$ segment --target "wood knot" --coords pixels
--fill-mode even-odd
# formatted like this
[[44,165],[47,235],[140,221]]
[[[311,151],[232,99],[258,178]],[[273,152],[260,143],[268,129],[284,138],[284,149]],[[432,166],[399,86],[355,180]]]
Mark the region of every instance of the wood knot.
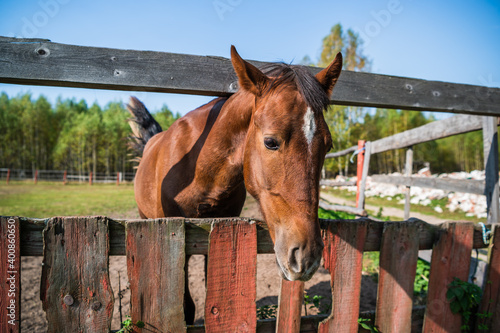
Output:
[[63,299],[64,303],[69,306],[72,306],[70,305],[74,304],[74,300],[72,296],[70,295],[65,295]]
[[97,301],[93,303],[92,304],[91,306],[92,310],[97,311],[101,308],[101,303],[98,301]]

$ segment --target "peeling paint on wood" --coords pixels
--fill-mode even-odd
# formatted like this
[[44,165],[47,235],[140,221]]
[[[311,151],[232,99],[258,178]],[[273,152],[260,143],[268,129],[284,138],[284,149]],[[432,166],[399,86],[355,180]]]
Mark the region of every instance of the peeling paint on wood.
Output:
[[184,267],[185,259],[185,231],[183,219],[157,219],[144,221],[130,222],[126,224],[127,269],[130,286],[131,300],[131,316],[133,323],[139,320],[145,322],[145,327],[141,329],[135,328],[137,332],[169,332],[176,333],[186,331],[183,306],[185,277]]
[[[41,283],[41,292],[40,296],[47,319],[49,332],[104,332],[110,329],[114,300],[110,284],[108,266],[108,253],[109,249],[108,234],[108,220],[104,217],[70,217],[60,218],[56,217],[49,220],[43,233],[44,243],[44,254]],[[95,306],[96,302],[100,303],[99,307]]]
[[257,323],[256,316],[256,277],[257,239],[256,224],[242,221],[227,220],[213,223],[209,242],[207,277],[207,293],[205,307],[205,332],[255,332]]

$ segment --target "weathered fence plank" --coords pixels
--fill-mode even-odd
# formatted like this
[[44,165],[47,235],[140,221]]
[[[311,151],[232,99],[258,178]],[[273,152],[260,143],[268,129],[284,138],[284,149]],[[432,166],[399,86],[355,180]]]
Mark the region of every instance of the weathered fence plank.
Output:
[[18,217],[0,217],[0,332],[11,333],[20,332],[20,320],[21,306],[20,301],[21,297],[21,257],[20,253],[21,245],[20,239],[21,229]]
[[457,115],[452,117],[432,122],[416,128],[412,129],[390,136],[372,142],[372,154],[398,149],[404,148],[421,143],[432,141],[443,138],[482,129],[482,117],[467,115]]
[[301,310],[304,298],[304,282],[300,281],[289,281],[282,279],[279,297],[279,305],[276,323],[276,332],[278,333],[282,332],[299,333],[301,326]]
[[[411,177],[413,169],[413,147],[408,147],[406,154],[405,169],[405,173],[406,177]],[[410,214],[411,188],[410,186],[406,186],[405,191],[404,217],[405,220],[408,220],[410,218]]]
[[256,274],[257,240],[256,224],[244,221],[226,220],[212,224],[212,229],[210,233],[210,241],[208,255],[207,280],[207,290],[205,306],[205,322],[206,332],[256,332]]
[[364,160],[362,173],[361,184],[359,188],[359,196],[357,199],[357,208],[364,209],[365,205],[365,196],[366,182],[368,175],[371,156],[372,152],[371,151],[371,142],[366,142],[365,145]]
[[418,239],[414,236],[418,234],[420,221],[411,222],[389,223],[384,225],[384,230],[380,252],[380,267],[376,313],[376,325],[381,332],[388,333],[410,332],[412,324],[412,305],[415,275],[418,256]]
[[484,194],[485,185],[485,181],[477,180],[444,179],[427,177],[416,177],[414,176],[410,177],[400,176],[378,175],[372,175],[372,181],[375,182],[388,183],[397,185],[410,186],[414,186],[439,189],[465,193]]
[[492,230],[492,235],[489,248],[487,277],[481,304],[479,308],[479,312],[484,314],[487,313],[492,313],[491,317],[477,319],[476,332],[485,332],[485,330],[480,330],[477,325],[481,324],[487,326],[488,328],[487,332],[500,332],[500,225],[495,225]]
[[368,215],[366,211],[364,209],[360,208],[352,207],[348,206],[334,205],[324,202],[326,201],[320,200],[319,205],[320,208],[327,210],[346,212],[348,212],[347,213],[365,217]]
[[[33,219],[20,217],[21,229],[21,256],[43,256],[43,249],[42,233],[46,219]],[[208,236],[209,232],[204,229],[207,222],[200,222],[203,220],[185,219],[186,225],[186,254],[208,254]],[[116,220],[108,219],[109,223],[110,247],[110,255],[126,255],[125,244],[125,220]],[[431,249],[436,238],[437,232],[439,225],[424,224],[419,232],[419,246],[420,250],[427,249]],[[256,221],[257,225],[258,253],[274,253],[272,241],[266,228],[264,222]],[[378,251],[380,248],[380,244],[382,232],[382,224],[378,223],[372,223],[369,228],[365,245],[364,251]],[[483,242],[481,226],[474,226],[474,248],[483,248],[487,247]],[[330,223],[337,223],[337,220],[328,220],[320,219],[320,224],[322,229],[326,229]],[[238,218],[234,220],[253,221],[250,219]],[[212,221],[217,221],[220,219],[213,219]],[[352,222],[356,220],[348,220]]]
[[325,267],[330,272],[332,288],[332,311],[330,316],[324,321],[320,323],[318,331],[323,333],[330,332],[358,332],[358,320],[360,300],[360,295],[363,249],[366,238],[369,222],[365,221],[360,221],[356,223],[351,223],[344,221],[329,225],[323,236],[325,247],[323,255]]
[[431,259],[431,268],[429,280],[427,305],[423,330],[424,333],[431,332],[460,332],[461,320],[460,314],[452,314],[450,307],[450,303],[446,297],[448,287],[455,277],[464,281],[468,281],[471,254],[473,239],[473,223],[447,223],[439,240],[434,247]]
[[109,248],[108,235],[108,222],[106,217],[68,217],[66,218],[53,218],[48,221],[44,234],[44,255],[41,282],[40,296],[47,319],[49,332],[104,332],[110,329],[114,300],[109,277],[108,266],[108,252]]
[[[0,82],[4,83],[74,87],[121,90],[181,93],[215,96],[228,95],[236,91],[236,78],[229,60],[221,57],[208,57],[158,52],[125,50],[79,46],[55,43],[41,39],[20,39],[0,37]],[[422,111],[433,111],[490,115],[500,115],[500,89],[461,84],[447,83],[359,72],[343,71],[330,100],[335,104],[365,106],[387,108],[399,108]],[[320,68],[311,68],[312,73],[317,73]],[[257,66],[265,63],[250,61]]]
[[185,260],[185,236],[184,221],[180,219],[157,219],[140,222],[130,222],[126,224],[127,269],[130,286],[131,317],[134,322],[140,320],[145,323],[145,327],[136,332],[185,332],[185,325],[183,305],[185,278],[184,266]]
[[486,178],[486,182],[484,190],[484,194],[486,197],[487,203],[488,223],[500,223],[499,191],[499,169],[498,162],[499,164],[498,147],[498,131],[497,126],[498,122],[498,118],[494,117],[480,117],[483,121],[483,140],[484,162]]

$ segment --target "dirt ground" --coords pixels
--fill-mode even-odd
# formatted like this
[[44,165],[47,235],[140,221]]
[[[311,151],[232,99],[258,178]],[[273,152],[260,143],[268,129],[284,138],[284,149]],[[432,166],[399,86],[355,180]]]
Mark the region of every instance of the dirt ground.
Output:
[[[26,332],[46,332],[47,325],[39,296],[42,257],[22,257],[22,265],[21,286],[22,290],[21,311],[21,329]],[[267,305],[277,304],[281,278],[279,277],[274,254],[259,254],[257,260],[257,308]],[[129,295],[126,265],[126,258],[123,256],[117,257],[113,255],[110,259],[110,277],[115,299],[115,306],[112,325],[112,329],[119,329],[121,320],[125,320],[125,316],[129,313]],[[205,292],[204,256],[192,256],[189,265],[189,282],[191,293],[196,305],[196,311],[195,324],[203,324]],[[317,295],[322,296],[322,304],[331,303],[330,275],[324,268],[320,268],[310,281],[306,282],[305,289],[309,296]],[[369,276],[363,276],[360,311],[372,310],[375,308],[377,284]],[[252,198],[248,198],[242,213],[243,217],[262,218],[257,203]],[[138,218],[138,214],[134,212],[128,212],[120,216],[109,216],[113,218]],[[316,314],[315,309],[308,309],[308,314]],[[123,298],[118,297],[120,289]],[[121,302],[121,312],[119,308]]]

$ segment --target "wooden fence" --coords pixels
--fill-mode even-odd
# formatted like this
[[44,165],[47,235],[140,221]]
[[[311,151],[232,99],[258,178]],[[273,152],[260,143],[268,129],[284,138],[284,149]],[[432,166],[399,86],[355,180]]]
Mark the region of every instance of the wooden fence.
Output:
[[[0,332],[19,332],[20,316],[29,315],[20,312],[20,256],[43,256],[40,296],[47,317],[49,332],[106,332],[110,328],[114,299],[109,278],[108,259],[110,255],[126,255],[131,297],[131,314],[133,321],[142,320],[146,325],[140,332],[362,332],[358,325],[362,260],[363,251],[380,251],[380,262],[376,313],[361,315],[370,317],[381,332],[460,332],[461,317],[451,312],[446,292],[453,278],[468,279],[471,249],[484,247],[481,229],[470,223],[452,222],[436,226],[414,219],[403,222],[378,222],[367,219],[353,220],[320,220],[324,243],[324,264],[332,276],[332,313],[329,317],[319,316],[300,317],[304,287],[303,282],[282,281],[277,319],[256,320],[256,257],[258,253],[273,253],[273,245],[264,223],[246,219],[198,219],[114,220],[103,217],[56,217],[48,219],[30,219],[19,217],[1,217],[0,252],[0,277],[3,282],[0,286]],[[184,265],[185,255],[208,254],[208,269],[204,326],[185,326],[182,303],[184,288]],[[490,332],[498,332],[500,328],[500,251],[500,228],[494,226],[490,248],[488,282],[479,311],[494,314],[476,323],[487,325]],[[427,304],[425,308],[413,307],[413,282],[415,278],[418,250],[433,249]]]
[[[190,254],[209,254],[205,327],[187,327],[188,332],[276,331],[281,332],[312,332],[319,331],[357,332],[362,251],[380,251],[379,297],[374,320],[382,332],[409,332],[419,311],[412,309],[412,286],[418,249],[433,249],[429,294],[423,325],[423,332],[456,332],[461,318],[451,313],[445,292],[453,276],[466,280],[471,248],[484,247],[480,231],[469,223],[451,223],[438,227],[417,221],[381,223],[368,220],[342,221],[321,221],[325,242],[324,261],[332,276],[333,315],[320,324],[322,317],[300,317],[303,283],[283,281],[277,320],[256,321],[255,296],[255,256],[259,253],[272,253],[273,247],[267,231],[261,223],[238,219],[200,220],[166,219],[143,221],[115,221],[102,217],[76,217],[39,220],[17,218],[2,218],[0,265],[0,332],[19,332],[19,295],[20,255],[44,256],[41,295],[49,324],[49,332],[102,332],[109,328],[113,300],[108,271],[108,255],[127,255],[133,319],[146,321],[147,330],[155,332],[184,331],[184,327],[180,293],[183,289],[184,257]],[[228,96],[239,88],[230,60],[225,58],[78,46],[54,43],[44,39],[20,39],[0,37],[0,83],[176,93],[216,96]],[[343,71],[331,99],[335,104],[456,113],[500,117],[500,89],[357,72]],[[500,232],[495,228],[491,250],[489,278],[492,282],[486,290],[481,309],[495,314],[485,320],[491,332],[499,331],[500,256],[495,246],[500,240]],[[488,160],[498,165],[498,156]],[[315,74],[319,68],[310,68]]]
[[[500,119],[496,117],[486,117],[466,115],[457,115],[452,117],[431,123],[371,142],[363,142],[364,149],[361,163],[358,162],[358,195],[357,206],[355,211],[350,207],[338,207],[339,210],[353,212],[359,215],[364,211],[366,180],[368,175],[371,155],[396,149],[407,148],[406,157],[405,176],[372,175],[372,181],[406,186],[405,219],[409,219],[410,203],[410,187],[415,186],[467,193],[486,195],[488,207],[488,223],[500,223],[498,184],[499,180],[497,127]],[[459,180],[416,177],[412,176],[413,145],[431,141],[464,133],[481,130],[483,130],[484,162],[486,173],[486,181],[472,180]],[[347,155],[356,151],[360,147],[354,146],[341,151],[327,154],[326,158],[334,158]],[[322,179],[321,184],[327,186],[344,186],[353,184],[341,183],[332,183]]]

